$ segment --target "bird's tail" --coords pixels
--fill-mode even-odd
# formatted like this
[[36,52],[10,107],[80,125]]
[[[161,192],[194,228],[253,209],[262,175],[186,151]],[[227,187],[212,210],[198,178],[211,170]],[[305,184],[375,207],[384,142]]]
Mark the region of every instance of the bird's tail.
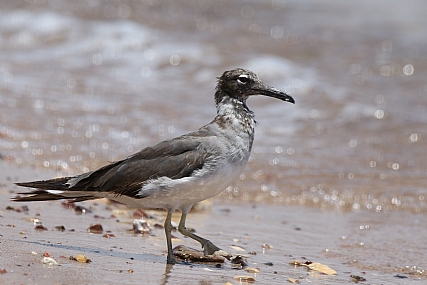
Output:
[[41,189],[46,190],[53,190],[51,189],[58,190],[66,190],[69,188],[69,184],[68,186],[67,183],[71,178],[72,177],[60,177],[62,178],[58,178],[47,180],[38,181],[24,182],[15,183],[16,185],[26,187]]
[[38,189],[30,192],[19,192],[17,197],[10,199],[13,201],[23,202],[30,201],[46,201],[50,200],[71,199],[76,202],[95,198],[86,192],[78,191],[81,189],[70,189],[70,182],[76,177],[63,177],[47,180],[27,182],[15,183],[16,185],[26,187],[35,188]]

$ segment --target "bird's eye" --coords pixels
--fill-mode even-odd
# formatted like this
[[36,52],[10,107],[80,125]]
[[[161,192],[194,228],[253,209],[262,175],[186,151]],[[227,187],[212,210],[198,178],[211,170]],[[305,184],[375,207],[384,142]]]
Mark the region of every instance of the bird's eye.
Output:
[[237,79],[238,82],[242,84],[245,84],[249,82],[249,79],[247,75],[240,75]]

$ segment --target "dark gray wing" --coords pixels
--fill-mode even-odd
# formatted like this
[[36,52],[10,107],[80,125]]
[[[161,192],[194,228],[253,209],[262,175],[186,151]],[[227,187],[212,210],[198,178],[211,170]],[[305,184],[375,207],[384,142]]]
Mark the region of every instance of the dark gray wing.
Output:
[[173,140],[162,142],[152,147],[148,147],[126,159],[116,163],[106,171],[101,169],[101,173],[94,173],[90,175],[90,180],[94,181],[91,185],[94,191],[106,191],[114,193],[118,195],[131,195],[140,190],[143,184],[148,180],[160,177],[168,177],[172,179],[179,179],[190,175],[194,171],[202,168],[207,157],[207,153],[200,142],[187,137],[181,137]]
[[[141,189],[142,185],[148,180],[166,176],[172,179],[179,179],[190,175],[195,171],[202,168],[208,155],[201,142],[200,136],[189,136],[187,135],[170,140],[161,142],[151,147],[145,148],[139,152],[123,160],[112,163],[92,172],[85,173],[74,177],[66,177],[42,181],[19,183],[17,185],[47,190],[84,191],[89,191],[86,194],[89,200],[91,191],[110,192],[119,195],[127,195],[132,196]],[[30,193],[20,193],[23,194],[32,194]]]

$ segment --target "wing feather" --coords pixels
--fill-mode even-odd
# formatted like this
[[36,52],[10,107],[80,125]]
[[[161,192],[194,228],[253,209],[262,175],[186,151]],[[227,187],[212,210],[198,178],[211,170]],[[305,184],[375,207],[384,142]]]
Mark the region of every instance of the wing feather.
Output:
[[[86,173],[72,177],[65,177],[42,181],[37,181],[20,183],[16,183],[17,185],[46,190],[64,190],[68,192],[79,191],[91,192],[92,191],[109,192],[119,195],[131,195],[140,190],[142,186],[146,181],[160,177],[168,177],[172,179],[179,179],[191,175],[192,172],[202,168],[208,155],[204,148],[200,137],[187,135],[171,140],[161,142],[151,147],[144,148],[139,152],[127,158],[107,165],[95,171]],[[27,199],[61,199],[61,195],[53,195],[43,196],[39,189],[29,193],[19,193],[30,195]],[[89,195],[82,198],[90,197]]]

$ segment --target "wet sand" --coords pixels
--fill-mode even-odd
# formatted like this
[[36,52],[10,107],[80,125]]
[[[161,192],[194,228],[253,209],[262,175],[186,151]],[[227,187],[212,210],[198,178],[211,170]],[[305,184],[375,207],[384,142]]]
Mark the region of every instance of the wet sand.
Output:
[[[289,278],[295,278],[303,284],[352,284],[351,275],[363,276],[367,281],[362,284],[422,284],[426,273],[416,271],[426,267],[427,263],[423,258],[425,230],[422,215],[403,212],[384,212],[324,210],[305,206],[244,203],[216,198],[211,209],[192,212],[187,221],[187,226],[194,228],[199,235],[206,237],[228,252],[247,256],[248,267],[259,268],[259,274],[247,273],[245,269],[235,270],[229,261],[218,268],[216,264],[197,264],[166,266],[165,261],[166,248],[163,229],[154,227],[155,223],[162,224],[165,214],[159,211],[146,211],[154,218],[150,220],[152,230],[151,234],[135,234],[132,230],[133,214],[135,210],[101,200],[77,203],[93,212],[85,214],[79,214],[62,206],[60,202],[15,203],[8,200],[19,190],[12,182],[55,177],[55,173],[28,167],[22,167],[0,160],[0,249],[1,255],[0,270],[7,270],[0,277],[0,284],[223,284],[246,284],[232,279],[238,275],[254,276],[257,284],[286,284]],[[288,264],[293,259],[323,263],[338,272],[335,276],[324,275]],[[89,234],[86,228],[95,223],[101,223],[105,232],[115,236],[107,239],[101,234]],[[199,245],[175,232],[174,246],[181,244],[198,249]],[[44,252],[48,252],[60,265],[54,267],[41,263]],[[92,263],[79,263],[68,258],[82,253],[90,259]],[[47,231],[37,231],[31,218],[40,219]],[[55,226],[65,226],[65,231],[56,231]],[[271,249],[263,249],[263,244],[272,245]],[[21,206],[27,206],[29,211],[23,211]],[[178,212],[173,221],[179,221]],[[414,236],[414,228],[418,234]]]

